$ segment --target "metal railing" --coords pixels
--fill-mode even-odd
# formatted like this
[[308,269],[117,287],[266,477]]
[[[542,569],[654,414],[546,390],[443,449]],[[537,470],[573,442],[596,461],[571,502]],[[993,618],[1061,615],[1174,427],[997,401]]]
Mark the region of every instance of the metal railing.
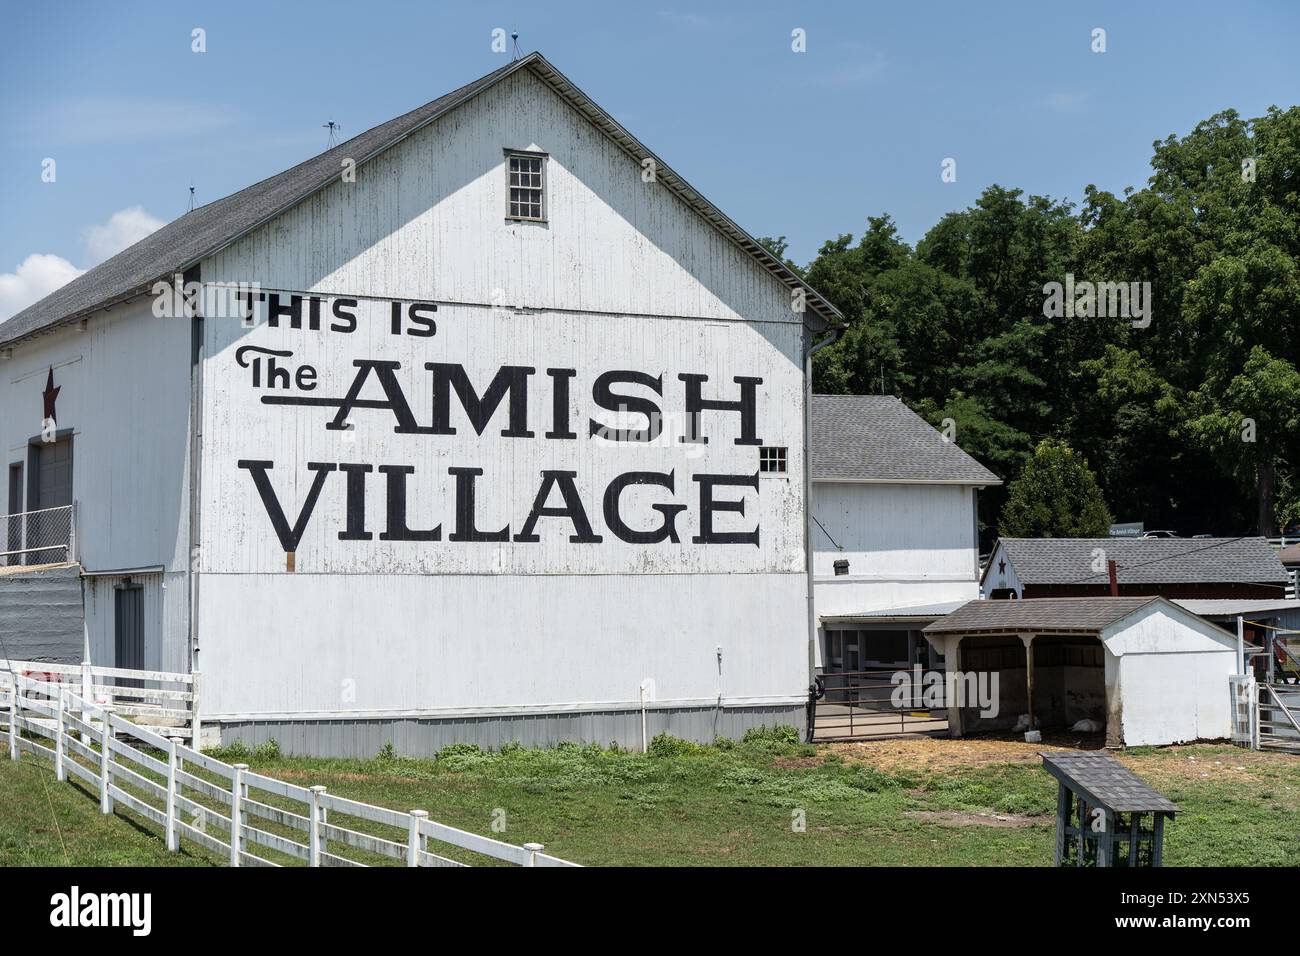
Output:
[[16,513],[0,516],[0,526],[4,532],[4,538],[0,540],[0,564],[27,566],[62,563],[76,561],[76,532],[77,504],[68,505]]
[[471,865],[444,853],[470,854],[524,867],[567,867],[579,865],[544,853],[541,843],[515,845],[435,822],[422,810],[399,811],[329,794],[324,786],[302,787],[251,771],[246,763],[229,764],[185,745],[161,728],[156,732],[124,719],[112,706],[89,701],[65,683],[43,681],[20,674],[0,673],[0,711],[7,719],[8,753],[13,761],[28,753],[51,759],[57,780],[66,781],[73,775],[98,794],[101,812],[109,815],[118,806],[162,828],[167,850],[176,853],[185,840],[214,852],[233,866],[365,867],[377,864],[452,867]]
[[872,737],[939,733],[947,730],[947,711],[943,701],[916,699],[910,687],[901,691],[894,681],[894,675],[902,672],[911,673],[907,667],[890,667],[858,671],[821,674],[824,692],[813,708],[813,741],[860,739]]
[[1257,749],[1282,750],[1300,754],[1300,686],[1262,683],[1258,687],[1258,712],[1255,744]]

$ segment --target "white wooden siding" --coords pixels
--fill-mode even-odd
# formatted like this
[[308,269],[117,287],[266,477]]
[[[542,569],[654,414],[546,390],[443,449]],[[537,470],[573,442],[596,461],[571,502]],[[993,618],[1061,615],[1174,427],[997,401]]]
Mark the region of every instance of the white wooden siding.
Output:
[[[812,502],[816,612],[821,616],[847,614],[870,610],[978,598],[973,500],[975,490],[968,486],[814,481]],[[838,559],[850,562],[848,575],[834,575],[834,564]]]
[[[787,288],[659,184],[642,182],[641,168],[535,78],[521,73],[357,170],[356,183],[338,183],[201,264],[205,281],[258,282],[266,289],[362,298],[362,313],[395,300],[437,302],[438,333],[431,340],[390,336],[386,322],[368,320],[350,337],[207,322],[200,642],[205,699],[216,714],[559,713],[600,704],[635,707],[642,678],[655,680],[657,700],[685,707],[800,704],[808,682],[802,500],[802,325]],[[352,380],[354,359],[390,359],[418,421],[427,424],[432,396],[424,361],[461,363],[480,393],[502,364],[530,366],[528,439],[503,437],[504,405],[480,438],[453,399],[454,436],[395,435],[388,410],[357,410],[350,434],[324,429],[331,410],[265,406],[233,356],[245,343],[290,350],[319,369],[318,395],[339,397]],[[759,447],[734,445],[740,418],[733,412],[703,412],[707,446],[613,444],[587,437],[587,418],[617,424],[592,404],[592,380],[613,368],[662,375],[665,435],[677,436],[683,424],[683,373],[706,373],[705,397],[738,398],[734,375],[758,376],[758,437],[789,449],[789,476],[759,480],[759,490],[719,489],[718,498],[743,498],[745,515],[718,513],[716,528],[737,531],[760,527],[760,544],[694,544],[700,513],[696,473],[756,475]],[[368,475],[367,522],[373,541],[340,542],[343,475],[331,475],[290,571],[241,459],[274,460],[273,483],[292,523],[309,485],[306,461],[410,464],[410,526],[444,526],[441,542],[384,542],[384,476]],[[531,508],[543,468],[575,471],[586,512],[602,544],[570,544],[568,522],[542,519],[539,543],[466,544],[446,540],[456,517],[450,466],[479,467],[479,527],[517,531]],[[687,504],[677,521],[680,544],[630,545],[604,527],[600,501],[611,476],[640,470],[675,473],[675,493],[640,487],[625,495],[628,523],[645,529],[658,523],[655,502]],[[504,148],[546,151],[547,223],[506,222]],[[549,440],[552,367],[569,368],[572,440]]]
[[22,462],[27,476],[27,450],[30,439],[41,434],[42,396],[51,366],[59,392],[56,405],[58,429],[73,428],[73,495],[79,506],[78,547],[85,568],[93,570],[159,566],[181,571],[187,567],[188,505],[188,420],[190,364],[190,320],[154,318],[144,296],[95,317],[84,332],[73,326],[16,346],[12,358],[0,361],[0,438],[7,464]]
[[[356,170],[356,182],[338,182],[202,263],[203,280],[257,281],[269,287],[354,295],[524,306],[541,309],[791,323],[802,319],[790,310],[790,290],[659,183],[643,183],[641,167],[534,76],[521,71]],[[546,151],[547,223],[506,222],[505,148]]]
[[[258,326],[250,331],[234,320],[207,321],[209,356],[206,375],[202,568],[211,572],[284,572],[285,557],[244,460],[273,460],[270,478],[291,525],[315,478],[307,462],[414,466],[407,485],[410,528],[443,527],[441,542],[384,541],[386,477],[376,472],[367,477],[367,528],[373,541],[339,541],[346,512],[346,475],[330,473],[296,556],[298,572],[569,573],[801,572],[803,566],[801,510],[802,430],[798,327],[733,325],[658,319],[631,320],[556,313],[518,315],[500,310],[448,306],[437,311],[437,336],[427,339],[390,335],[387,303],[362,303],[359,331],[350,335]],[[453,391],[451,419],[456,435],[394,434],[396,419],[390,410],[357,410],[351,414],[352,431],[328,430],[335,408],[263,404],[262,396],[343,397],[356,376],[357,358],[398,361],[398,378],[418,423],[428,425],[434,398],[426,360],[461,363],[480,395],[503,364],[536,368],[528,383],[530,438],[501,436],[509,411],[504,401],[481,437],[473,431]],[[715,498],[744,500],[745,514],[717,513],[712,521],[717,531],[760,531],[760,544],[694,544],[700,529],[700,474],[750,476],[758,474],[758,446],[733,444],[740,435],[739,413],[704,410],[700,422],[708,444],[684,444],[684,372],[708,374],[704,395],[735,399],[741,394],[733,376],[757,376],[757,435],[763,442],[789,448],[790,474],[758,480],[758,489],[718,488]],[[537,529],[541,543],[459,543],[448,540],[455,523],[455,483],[448,467],[482,467],[476,483],[480,529],[519,531],[539,491],[543,469],[574,471],[587,515],[602,543],[569,543],[573,528],[567,520],[543,518]],[[662,377],[663,398],[640,386],[620,385],[620,392],[654,397],[664,412],[662,436],[650,445],[590,438],[588,420],[619,427],[620,419],[592,402],[592,384],[598,373],[627,368]],[[625,544],[603,525],[602,498],[611,478],[628,471],[672,472],[676,488],[634,487],[625,491],[622,512],[633,527],[650,529],[662,522],[654,503],[685,504],[676,521],[680,542]],[[276,360],[292,368],[307,361],[318,371],[318,386],[310,392],[252,388],[252,369],[240,367],[235,356],[246,346],[294,353]],[[551,367],[576,369],[569,386],[571,439],[546,439],[552,420]],[[645,427],[640,415],[623,418],[621,428]],[[373,378],[362,397],[383,397]]]

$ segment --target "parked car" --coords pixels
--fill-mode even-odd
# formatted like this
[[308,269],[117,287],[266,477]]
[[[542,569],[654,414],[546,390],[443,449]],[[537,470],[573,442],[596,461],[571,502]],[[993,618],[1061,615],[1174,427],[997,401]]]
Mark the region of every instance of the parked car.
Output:
[[1153,530],[1146,531],[1140,536],[1143,538],[1179,538],[1178,534],[1169,530]]

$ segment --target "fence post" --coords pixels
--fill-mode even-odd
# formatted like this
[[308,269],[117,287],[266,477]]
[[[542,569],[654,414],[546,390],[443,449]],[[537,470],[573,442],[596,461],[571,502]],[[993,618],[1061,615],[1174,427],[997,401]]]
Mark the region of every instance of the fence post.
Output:
[[168,767],[166,799],[166,847],[169,852],[176,852],[179,848],[179,842],[176,824],[176,805],[178,760],[177,741],[175,737],[170,737],[169,742]]
[[63,783],[66,779],[66,772],[64,768],[65,752],[65,745],[64,741],[65,727],[64,711],[65,707],[65,690],[60,683],[56,704],[55,766],[56,780]]
[[200,739],[201,720],[200,715],[199,680],[200,676],[199,672],[195,671],[191,675],[192,679],[191,686],[191,742],[193,749],[197,751],[201,750]]
[[421,820],[428,818],[428,812],[423,810],[411,810],[410,817],[408,839],[408,850],[407,867],[416,867],[420,865],[419,858],[422,847],[422,841],[420,829]]
[[18,707],[18,684],[16,676],[11,673],[11,685],[9,708],[9,751],[11,760],[18,760],[17,730],[16,726]]
[[242,823],[243,775],[249,768],[247,764],[239,763],[233,765],[234,773],[232,784],[230,850],[230,865],[235,868],[240,865],[239,857],[240,853]]
[[113,802],[110,790],[111,784],[110,766],[111,762],[111,742],[113,735],[111,724],[111,706],[106,705],[101,708],[102,728],[101,738],[100,783],[101,813],[110,814],[113,810]]
[[81,663],[81,681],[82,689],[81,696],[83,701],[88,704],[93,704],[95,700],[93,693],[93,683],[91,669],[91,663],[88,659]]
[[523,864],[526,867],[536,867],[536,856],[544,849],[544,845],[539,843],[526,843],[522,846],[529,851],[529,856],[527,862]]
[[320,796],[326,792],[326,787],[320,785],[310,786],[309,843],[309,866],[318,868],[321,864],[320,856],[324,848],[324,841],[321,835],[320,825],[323,818],[323,809],[320,803]]

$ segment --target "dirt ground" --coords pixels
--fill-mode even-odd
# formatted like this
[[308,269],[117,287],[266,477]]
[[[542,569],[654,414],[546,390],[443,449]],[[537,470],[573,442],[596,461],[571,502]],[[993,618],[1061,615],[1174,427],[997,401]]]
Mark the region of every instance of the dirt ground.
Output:
[[[958,739],[923,737],[888,739],[824,745],[825,750],[835,753],[845,762],[861,762],[887,772],[909,770],[939,772],[1006,763],[1039,763],[1041,751],[1082,749],[1087,750],[1103,749],[1103,735],[1048,734],[1041,743],[1026,744],[1021,737],[1007,734]],[[1230,777],[1278,767],[1280,761],[1300,761],[1292,755],[1257,752],[1225,745],[1166,746],[1157,751],[1130,753],[1123,750],[1111,751],[1118,760],[1137,772],[1165,778],[1176,777],[1205,779]]]

